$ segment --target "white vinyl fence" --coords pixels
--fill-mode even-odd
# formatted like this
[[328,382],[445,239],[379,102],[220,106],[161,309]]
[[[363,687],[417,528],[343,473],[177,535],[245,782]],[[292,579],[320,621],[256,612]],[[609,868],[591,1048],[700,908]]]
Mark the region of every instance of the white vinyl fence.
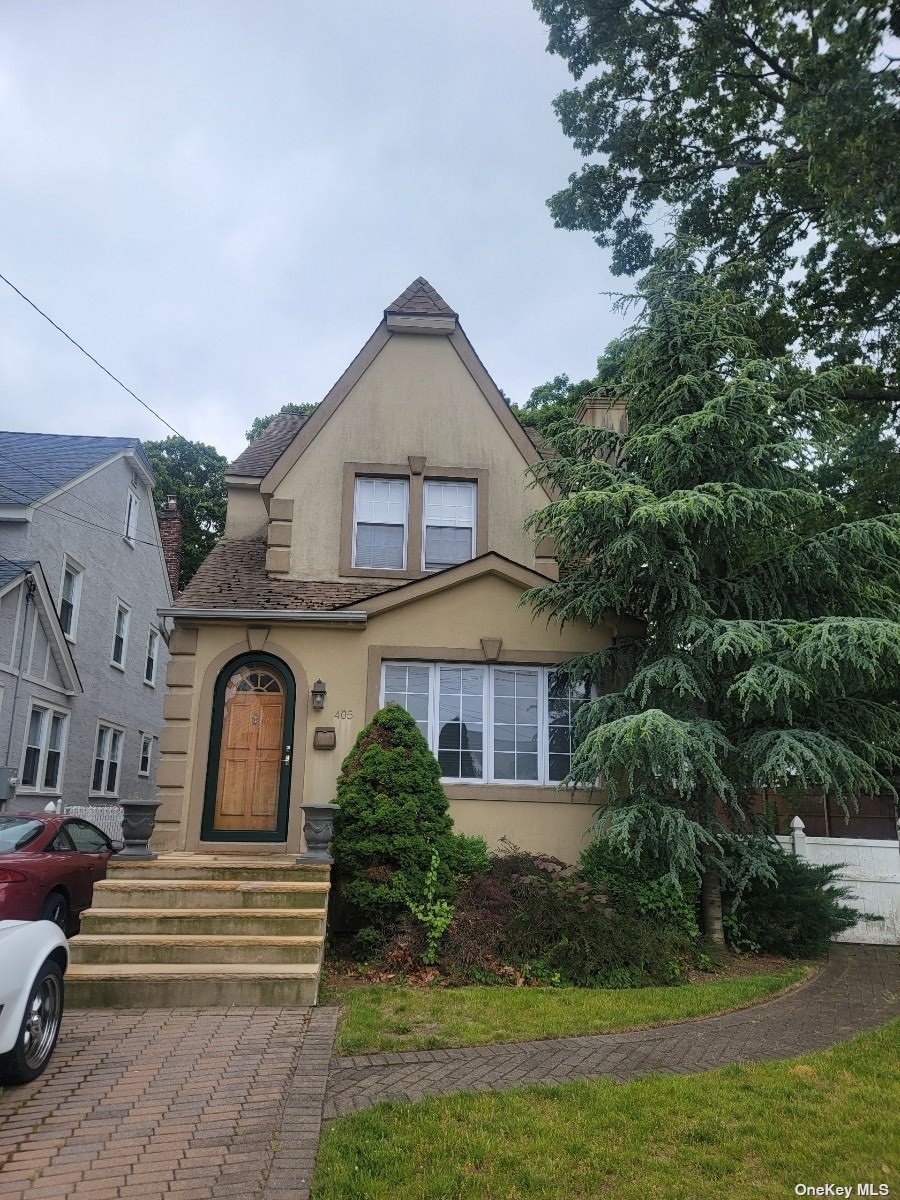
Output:
[[849,902],[861,913],[869,913],[882,917],[881,921],[860,920],[855,926],[836,937],[837,942],[900,945],[900,842],[895,840],[807,837],[800,816],[791,821],[791,835],[777,838],[784,849],[816,865],[840,865],[839,880],[848,886],[853,894]]

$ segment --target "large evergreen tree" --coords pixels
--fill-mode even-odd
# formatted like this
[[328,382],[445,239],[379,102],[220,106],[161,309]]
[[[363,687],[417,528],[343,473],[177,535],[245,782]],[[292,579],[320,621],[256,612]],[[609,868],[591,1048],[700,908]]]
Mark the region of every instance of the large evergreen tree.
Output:
[[806,470],[810,413],[820,414],[845,383],[842,368],[807,373],[794,360],[761,357],[757,306],[696,267],[682,252],[669,248],[641,284],[641,314],[628,336],[619,380],[604,391],[627,402],[628,433],[571,426],[556,429],[560,457],[537,468],[561,496],[532,519],[535,535],[555,538],[561,578],[528,594],[537,610],[564,622],[578,617],[597,624],[613,613],[635,616],[641,630],[571,667],[593,677],[601,696],[582,710],[571,779],[590,784],[601,775],[608,789],[606,817],[612,837],[633,855],[650,850],[670,863],[674,876],[692,872],[702,880],[704,924],[709,935],[721,938],[720,874],[736,836],[752,827],[751,796],[760,787],[823,787],[849,807],[857,794],[890,788],[900,745],[900,517],[895,515],[821,526],[828,504]]

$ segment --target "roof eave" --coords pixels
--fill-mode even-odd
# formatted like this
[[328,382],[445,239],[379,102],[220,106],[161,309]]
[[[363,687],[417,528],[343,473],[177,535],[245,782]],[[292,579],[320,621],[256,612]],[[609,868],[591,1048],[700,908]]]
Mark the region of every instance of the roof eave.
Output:
[[251,621],[263,624],[280,623],[318,625],[352,628],[365,628],[369,616],[365,611],[340,609],[316,609],[312,610],[169,607],[157,609],[160,618],[170,617],[174,619],[194,621],[246,622]]

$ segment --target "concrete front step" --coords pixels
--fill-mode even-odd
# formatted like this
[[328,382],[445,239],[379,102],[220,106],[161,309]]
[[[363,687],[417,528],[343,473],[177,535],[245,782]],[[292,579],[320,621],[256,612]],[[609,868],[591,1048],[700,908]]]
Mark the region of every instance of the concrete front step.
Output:
[[82,934],[70,940],[71,963],[92,964],[126,964],[145,963],[156,964],[241,963],[263,965],[318,963],[322,957],[323,941],[322,935],[279,936],[256,936],[226,935],[218,934]]
[[73,963],[66,974],[67,1006],[74,1008],[110,1007],[115,1008],[242,1006],[304,1006],[316,1004],[320,966],[312,963],[260,967],[256,964],[89,964]]
[[324,907],[282,908],[251,908],[243,909],[107,907],[103,905],[86,910],[81,916],[81,929],[84,934],[121,934],[131,937],[145,934],[275,936],[324,935],[326,914]]
[[326,906],[330,884],[324,880],[279,882],[250,880],[171,879],[120,879],[114,876],[95,883],[92,908],[181,908],[221,910],[226,909],[266,908]]
[[176,855],[172,854],[145,861],[113,858],[110,862],[107,877],[111,879],[191,879],[269,881],[280,882],[328,882],[330,869],[327,865],[299,864],[293,859],[259,856]]

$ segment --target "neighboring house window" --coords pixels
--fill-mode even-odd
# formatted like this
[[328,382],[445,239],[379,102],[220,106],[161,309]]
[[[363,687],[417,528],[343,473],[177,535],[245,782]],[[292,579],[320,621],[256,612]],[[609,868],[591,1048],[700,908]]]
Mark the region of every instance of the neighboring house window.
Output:
[[398,702],[412,715],[440,764],[444,780],[513,784],[546,785],[561,782],[570,770],[575,713],[589,696],[585,684],[572,684],[555,668],[519,666],[488,666],[461,664],[384,663],[382,674],[381,703]]
[[67,714],[42,705],[33,704],[29,715],[20,781],[21,788],[36,790],[58,792],[61,788],[64,755],[66,746]]
[[474,557],[476,510],[476,484],[472,482],[437,481],[425,481],[424,494],[424,513],[423,566],[424,570],[440,570],[469,560]]
[[140,501],[137,492],[132,488],[129,487],[124,530],[124,537],[129,541],[133,543],[137,537],[138,517]]
[[129,607],[120,602],[117,607],[114,630],[111,661],[114,666],[124,669],[130,613]]
[[60,624],[69,641],[75,641],[77,628],[82,586],[83,569],[68,558],[65,561],[59,606]]
[[152,755],[152,749],[153,739],[152,735],[142,734],[139,759],[138,775],[142,777],[149,777]]
[[155,685],[156,669],[157,663],[160,632],[151,626],[149,631],[145,667],[144,681],[148,684]]
[[354,567],[404,570],[406,562],[407,513],[408,507],[408,482],[404,479],[382,479],[358,477],[355,487],[353,563]]
[[91,787],[91,794],[116,797],[118,789],[123,733],[122,729],[100,723],[98,728]]

